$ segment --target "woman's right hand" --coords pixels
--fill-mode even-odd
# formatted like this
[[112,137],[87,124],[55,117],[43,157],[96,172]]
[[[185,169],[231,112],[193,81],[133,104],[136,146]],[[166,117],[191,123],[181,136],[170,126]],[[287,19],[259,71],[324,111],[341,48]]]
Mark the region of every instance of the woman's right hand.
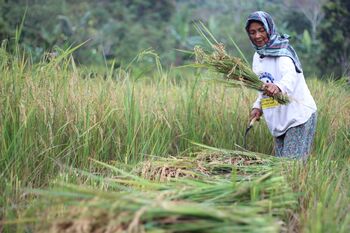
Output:
[[263,113],[261,109],[255,108],[253,108],[250,114],[250,121],[255,118],[258,122],[259,121],[261,116],[262,116]]

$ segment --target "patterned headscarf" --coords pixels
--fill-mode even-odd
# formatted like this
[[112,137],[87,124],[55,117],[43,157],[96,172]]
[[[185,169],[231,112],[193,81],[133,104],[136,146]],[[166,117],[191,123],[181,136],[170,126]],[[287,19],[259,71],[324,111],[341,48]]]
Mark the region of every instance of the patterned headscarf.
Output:
[[249,15],[246,25],[246,30],[249,35],[248,30],[249,26],[252,21],[257,21],[262,23],[267,33],[269,40],[263,47],[259,47],[252,43],[258,54],[263,57],[266,56],[271,56],[275,57],[284,56],[290,57],[294,62],[295,68],[298,73],[302,73],[301,63],[293,47],[289,43],[289,39],[288,41],[289,36],[285,34],[278,34],[275,24],[272,18],[268,13],[261,11],[256,11]]

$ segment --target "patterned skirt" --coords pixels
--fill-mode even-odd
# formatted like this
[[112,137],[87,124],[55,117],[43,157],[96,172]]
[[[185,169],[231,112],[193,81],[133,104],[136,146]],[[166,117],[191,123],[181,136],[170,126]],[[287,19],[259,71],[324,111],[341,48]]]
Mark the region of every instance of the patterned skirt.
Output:
[[275,138],[275,155],[278,157],[286,157],[290,158],[306,160],[311,151],[313,141],[315,133],[316,127],[317,117],[317,113],[313,113],[307,122],[296,127],[292,127],[286,131],[286,133],[282,135]]

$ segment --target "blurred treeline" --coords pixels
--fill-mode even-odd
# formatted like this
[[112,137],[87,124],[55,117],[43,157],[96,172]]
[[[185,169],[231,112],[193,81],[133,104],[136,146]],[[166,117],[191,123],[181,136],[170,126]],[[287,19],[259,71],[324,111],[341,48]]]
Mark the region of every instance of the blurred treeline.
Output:
[[235,41],[250,61],[253,51],[244,29],[245,21],[249,13],[259,9],[269,12],[273,17],[278,27],[279,32],[291,35],[291,41],[303,63],[304,72],[309,76],[314,75],[321,77],[332,74],[336,77],[349,76],[350,38],[350,1],[346,0],[221,0],[214,1],[210,0],[88,0],[81,1],[64,0],[0,0],[0,37],[2,41],[12,41],[24,17],[24,22],[19,43],[32,55],[34,61],[38,61],[42,56],[44,52],[55,52],[61,49],[88,41],[83,47],[74,53],[75,59],[81,64],[97,66],[107,64],[114,59],[118,65],[128,63],[140,52],[145,49],[152,48],[160,55],[162,62],[168,65],[178,65],[183,64],[190,59],[189,55],[177,50],[191,50],[195,44],[203,43],[195,29],[194,24],[200,21],[204,22],[218,40],[226,44],[231,54],[235,55],[235,50],[231,38]]

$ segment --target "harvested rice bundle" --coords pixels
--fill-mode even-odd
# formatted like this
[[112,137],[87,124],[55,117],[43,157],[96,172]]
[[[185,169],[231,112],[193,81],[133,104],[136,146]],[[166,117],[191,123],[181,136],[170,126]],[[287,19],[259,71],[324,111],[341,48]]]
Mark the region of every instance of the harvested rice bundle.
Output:
[[[196,46],[194,49],[197,64],[201,64],[196,67],[202,67],[210,69],[216,72],[224,74],[225,79],[218,80],[230,86],[236,86],[238,85],[247,87],[256,90],[261,91],[265,91],[265,84],[259,78],[252,70],[244,61],[237,57],[232,57],[228,55],[223,44],[221,43],[210,43],[214,51],[211,54],[204,51],[200,46]],[[281,104],[288,104],[290,101],[289,97],[285,94],[279,93],[273,97]]]
[[[112,187],[121,187],[120,191],[110,190],[97,190],[92,186],[72,185],[66,184],[57,189],[47,191],[41,190],[32,190],[36,195],[44,195],[45,199],[52,197],[58,206],[52,206],[53,211],[59,210],[64,203],[67,207],[61,219],[55,217],[49,226],[37,226],[47,228],[41,232],[81,232],[109,232],[233,232],[280,232],[282,223],[280,217],[282,217],[286,210],[292,209],[296,205],[295,196],[283,178],[271,172],[266,173],[259,177],[237,180],[233,177],[229,179],[214,179],[208,178],[201,180],[194,180],[190,178],[182,178],[176,182],[158,183],[157,181],[149,182],[126,171],[124,175],[130,180],[104,180]],[[149,185],[156,187],[156,189],[150,189]],[[55,215],[60,213],[50,212]]]
[[166,159],[161,157],[158,161],[150,160],[146,161],[141,164],[141,168],[136,168],[136,174],[141,176],[141,177],[146,179],[159,181],[161,182],[165,181],[169,181],[171,178],[188,177],[194,178],[200,175],[194,172],[194,167],[193,163],[190,159],[182,158],[173,159],[171,158]]
[[[296,198],[284,178],[273,171],[265,171],[258,176],[246,175],[248,176],[239,175],[233,172],[230,179],[221,176],[189,177],[185,176],[170,182],[151,181],[139,176],[139,170],[130,172],[96,160],[91,160],[105,168],[111,171],[106,174],[115,174],[118,178],[103,177],[87,173],[81,173],[103,185],[99,190],[93,185],[82,185],[64,184],[51,190],[32,190],[32,194],[43,195],[46,204],[48,198],[53,198],[52,205],[49,211],[43,211],[51,216],[44,215],[47,220],[48,225],[41,224],[37,225],[39,232],[87,232],[91,233],[100,232],[218,232],[281,232],[285,213],[295,207]],[[160,158],[160,161],[152,160],[153,167],[147,166],[146,173],[159,170],[162,163],[169,167],[191,171],[196,168],[196,161],[206,162],[210,163],[217,160],[220,154],[212,154],[206,155],[202,153],[201,156],[182,158]],[[252,153],[244,152],[241,157],[247,159],[264,161],[264,156]],[[234,151],[223,155],[233,157],[239,153]],[[63,213],[62,218],[56,217]],[[47,208],[44,204],[38,206]],[[54,219],[49,218],[54,215]]]
[[233,169],[240,175],[259,176],[276,168],[280,161],[270,156],[258,153],[254,153],[235,150],[228,150],[215,148],[197,143],[192,143],[198,146],[201,146],[207,149],[196,153],[192,157],[187,156],[174,158],[175,157],[161,158],[151,158],[142,162],[133,169],[133,173],[147,180],[164,182],[176,178],[186,178],[207,179],[208,176],[217,175],[229,175]]

